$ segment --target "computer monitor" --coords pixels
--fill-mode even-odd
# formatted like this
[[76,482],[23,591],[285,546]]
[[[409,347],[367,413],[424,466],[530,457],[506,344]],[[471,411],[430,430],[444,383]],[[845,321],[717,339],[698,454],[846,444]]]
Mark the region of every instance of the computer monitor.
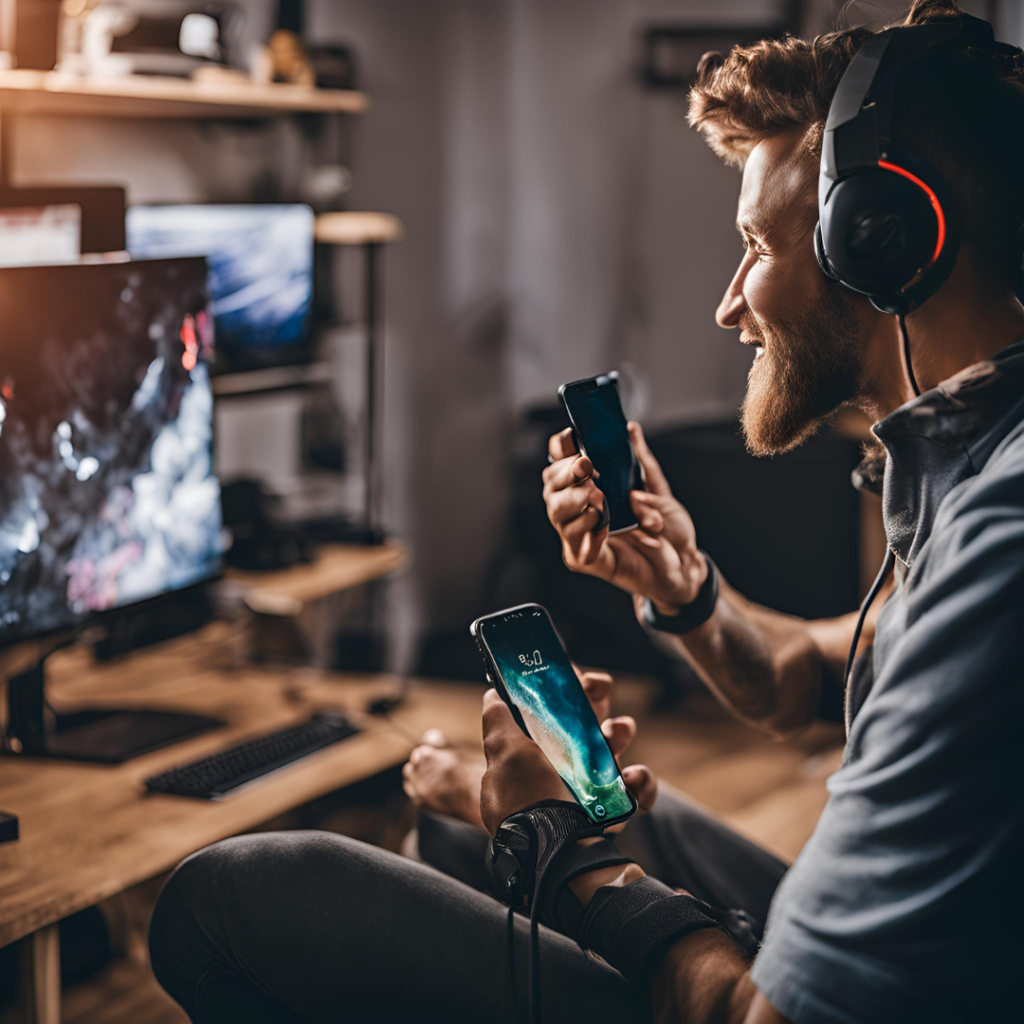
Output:
[[125,231],[125,189],[121,186],[80,186],[69,185],[32,188],[0,187],[0,209],[77,205],[81,211],[79,246],[82,254],[122,251],[126,248]]
[[[0,269],[0,573],[0,646],[72,630],[95,616],[201,583],[219,574],[222,560],[220,488],[212,466],[213,400],[209,372],[213,335],[207,297],[205,259],[187,259]],[[104,732],[91,721],[93,751],[105,756]]]
[[234,205],[130,206],[127,215],[127,245],[134,258],[205,255],[209,263],[209,284],[217,336],[217,369],[244,369],[249,367],[303,361],[309,354],[308,322],[312,303],[314,214],[307,205]]
[[208,369],[212,351],[212,334],[205,293],[205,262],[200,258],[114,264],[0,269],[0,314],[3,324],[0,363],[0,644],[71,627],[98,612],[131,604],[211,578],[221,567],[221,521],[219,485],[212,468],[212,394]]

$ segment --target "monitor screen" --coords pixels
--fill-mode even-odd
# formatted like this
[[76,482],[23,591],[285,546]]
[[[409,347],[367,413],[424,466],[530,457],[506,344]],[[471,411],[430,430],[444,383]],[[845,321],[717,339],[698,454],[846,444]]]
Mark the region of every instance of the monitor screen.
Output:
[[212,470],[212,392],[209,376],[213,331],[207,305],[205,260],[193,258],[126,263],[0,269],[0,645],[71,627],[96,614],[198,583],[219,573],[221,563],[221,516],[218,481]]
[[314,214],[304,205],[188,205],[184,206],[133,206],[127,212],[127,245],[133,258],[158,258],[194,255],[206,256],[209,263],[209,286],[216,328],[218,355],[229,363],[266,362],[299,354],[307,344],[307,325],[312,301]]
[[33,188],[13,188],[0,186],[0,209],[73,205],[80,209],[80,252],[85,253],[102,253],[120,251],[126,249],[125,232],[125,189],[121,186],[77,186],[53,186]]

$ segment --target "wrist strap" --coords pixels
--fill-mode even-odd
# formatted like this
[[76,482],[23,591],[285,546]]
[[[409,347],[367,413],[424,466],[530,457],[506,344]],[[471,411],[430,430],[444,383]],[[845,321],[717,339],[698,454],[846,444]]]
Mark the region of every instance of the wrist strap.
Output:
[[676,894],[671,888],[648,876],[625,886],[606,886],[598,890],[583,916],[579,941],[581,946],[599,955],[636,987],[646,987],[650,970],[655,966],[659,955],[676,941],[690,933],[711,927],[723,927],[712,915],[713,909],[692,896]]
[[719,590],[719,576],[717,568],[712,559],[701,548],[701,552],[707,564],[708,574],[697,595],[693,601],[679,609],[678,613],[671,615],[662,615],[654,605],[650,598],[646,598],[643,605],[643,617],[646,625],[658,631],[678,635],[688,633],[702,625],[713,615],[717,602]]
[[[564,849],[575,845],[574,840],[587,836],[600,836],[604,828],[595,825],[575,802],[546,799],[507,817],[499,827],[490,845],[491,868],[504,901],[511,906],[531,909],[539,894],[538,887],[554,858]],[[552,889],[545,882],[545,892],[550,893]]]
[[[607,867],[632,863],[574,802],[552,800],[540,802],[512,815],[503,822],[491,844],[491,867],[505,902],[513,907],[532,908],[535,901],[541,922],[575,939],[583,917],[583,907],[569,886],[571,881],[583,874]],[[579,839],[594,837],[598,840],[584,845]]]
[[543,923],[578,941],[584,914],[584,908],[572,890],[569,883],[581,875],[608,867],[633,863],[632,858],[624,855],[609,837],[601,837],[598,841],[586,844],[576,841],[566,845],[549,863],[545,877],[543,905],[541,909]]

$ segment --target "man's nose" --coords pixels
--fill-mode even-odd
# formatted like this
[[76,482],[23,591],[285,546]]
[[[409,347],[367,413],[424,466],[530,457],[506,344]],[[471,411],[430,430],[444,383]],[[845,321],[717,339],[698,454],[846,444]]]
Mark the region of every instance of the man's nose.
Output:
[[729,329],[738,327],[740,318],[747,307],[742,288],[743,276],[743,268],[741,267],[727,289],[716,311],[716,322],[720,327]]

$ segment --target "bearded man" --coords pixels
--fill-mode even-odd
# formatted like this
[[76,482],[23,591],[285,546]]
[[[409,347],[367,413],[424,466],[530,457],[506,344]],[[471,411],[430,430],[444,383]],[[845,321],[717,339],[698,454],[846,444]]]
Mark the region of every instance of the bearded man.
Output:
[[[156,974],[195,1020],[510,1019],[524,1008],[528,929],[484,893],[483,849],[508,822],[537,835],[536,858],[558,866],[556,892],[543,894],[539,952],[541,1016],[548,1021],[684,1021],[692,1024],[985,1021],[1008,1019],[1015,1001],[1024,906],[1020,734],[1024,711],[1024,311],[1016,297],[1022,260],[1024,120],[1021,62],[971,44],[970,21],[952,0],[918,0],[907,19],[910,34],[943,21],[965,26],[962,40],[900,73],[896,112],[906,148],[920,152],[948,185],[947,209],[935,204],[936,261],[955,220],[960,242],[937,287],[903,309],[849,289],[831,276],[843,253],[815,243],[823,137],[836,86],[871,33],[854,29],[813,39],[768,41],[703,61],[691,100],[691,121],[727,163],[743,169],[738,224],[745,251],[718,310],[718,322],[756,350],[742,416],[749,449],[763,455],[792,449],[849,404],[871,415],[876,442],[858,475],[861,485],[881,490],[889,554],[861,615],[809,622],[753,605],[719,578],[635,423],[630,427],[647,488],[631,495],[640,529],[613,536],[600,527],[604,495],[568,432],[552,437],[543,493],[568,565],[632,592],[641,621],[668,634],[719,699],[739,717],[777,737],[789,736],[813,721],[822,685],[846,684],[847,745],[821,820],[797,861],[788,867],[672,794],[628,826],[612,854],[593,852],[609,840],[564,841],[551,859],[554,813],[568,814],[562,781],[492,690],[484,700],[485,771],[430,737],[406,766],[406,789],[424,806],[465,821],[423,815],[420,854],[449,874],[335,836],[300,834],[233,839],[189,859],[169,882],[156,909],[151,939]],[[622,772],[642,808],[651,809],[658,787],[649,769],[631,765]],[[611,679],[587,674],[583,683],[599,716],[607,719]],[[623,753],[636,729],[631,719],[611,718],[604,727],[615,754]]]

